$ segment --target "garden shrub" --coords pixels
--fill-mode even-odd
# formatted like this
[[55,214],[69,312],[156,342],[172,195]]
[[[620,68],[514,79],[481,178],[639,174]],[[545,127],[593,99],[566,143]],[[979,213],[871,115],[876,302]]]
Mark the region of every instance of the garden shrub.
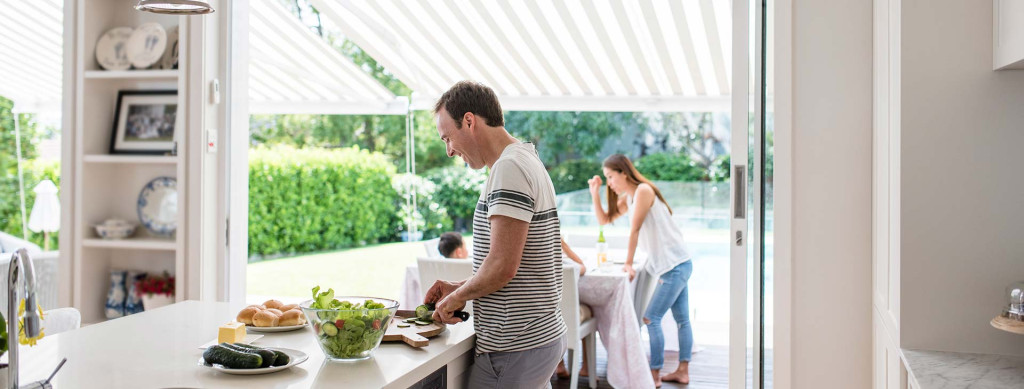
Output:
[[656,153],[644,156],[635,161],[635,166],[640,173],[650,180],[673,181],[708,181],[708,171],[704,168],[694,162],[685,154]]
[[[393,176],[392,181],[392,187],[399,194],[395,206],[399,211],[399,221],[396,232],[400,235],[409,228],[405,221],[411,216],[416,230],[422,233],[422,239],[431,239],[439,236],[452,228],[452,221],[446,208],[438,202],[436,197],[437,185],[425,178],[407,173]],[[416,201],[415,210],[407,200],[413,193],[415,187]]]
[[393,165],[384,155],[354,148],[332,149],[298,149],[281,146],[272,148],[258,148],[249,151],[249,254],[258,256],[331,250],[393,240],[399,220],[396,205],[400,199],[391,185],[391,178],[395,173]]
[[433,197],[439,204],[447,209],[448,216],[453,222],[454,228],[463,231],[471,230],[473,216],[479,197],[487,178],[487,173],[485,169],[474,170],[464,166],[453,166],[431,170],[426,176],[438,187]]

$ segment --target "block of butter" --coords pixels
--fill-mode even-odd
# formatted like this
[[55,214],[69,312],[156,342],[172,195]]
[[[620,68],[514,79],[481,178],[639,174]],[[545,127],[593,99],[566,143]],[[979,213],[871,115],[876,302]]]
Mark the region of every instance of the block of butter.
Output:
[[246,333],[245,324],[238,322],[230,322],[220,326],[218,334],[218,343],[225,343],[223,342],[232,343],[241,342],[245,340]]

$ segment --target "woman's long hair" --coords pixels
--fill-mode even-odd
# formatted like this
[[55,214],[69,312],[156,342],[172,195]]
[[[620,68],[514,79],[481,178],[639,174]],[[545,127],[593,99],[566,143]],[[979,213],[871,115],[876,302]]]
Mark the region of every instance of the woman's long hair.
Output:
[[[628,157],[622,154],[614,154],[603,160],[603,167],[624,174],[626,178],[631,184],[638,185],[642,183],[648,184],[653,190],[659,200],[666,205],[671,215],[672,211],[671,208],[667,203],[656,185],[642,175],[634,166]],[[617,204],[618,200],[618,196],[609,185],[607,189],[608,215],[615,215],[618,213]]]

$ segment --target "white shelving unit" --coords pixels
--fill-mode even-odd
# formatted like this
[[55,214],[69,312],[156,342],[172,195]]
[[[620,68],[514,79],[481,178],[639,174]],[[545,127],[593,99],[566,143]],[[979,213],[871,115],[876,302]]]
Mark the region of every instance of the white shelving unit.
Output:
[[[160,15],[135,11],[132,3],[121,0],[75,0],[65,3],[74,5],[74,21],[65,23],[66,28],[73,28],[75,49],[72,64],[73,98],[73,138],[73,204],[70,209],[74,227],[71,262],[72,270],[72,305],[80,310],[84,324],[105,321],[105,304],[112,269],[166,272],[176,275],[175,301],[183,301],[185,289],[186,217],[188,211],[186,170],[188,114],[186,86],[188,25],[184,16]],[[176,135],[178,156],[109,154],[118,92],[124,90],[178,90],[178,127]],[[166,28],[179,26],[179,69],[107,71],[100,68],[95,58],[95,46],[102,34],[114,27],[135,27],[146,22],[158,22]],[[152,179],[163,176],[176,178],[178,195],[177,228],[175,237],[171,239],[152,236],[140,225],[132,238],[121,240],[102,240],[97,235],[93,226],[111,217],[139,223],[136,206],[141,189]]]

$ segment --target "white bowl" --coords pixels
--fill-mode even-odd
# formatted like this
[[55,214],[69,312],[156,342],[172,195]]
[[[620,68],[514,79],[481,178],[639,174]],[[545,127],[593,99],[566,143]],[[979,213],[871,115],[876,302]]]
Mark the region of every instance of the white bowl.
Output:
[[104,239],[123,239],[133,235],[136,229],[136,225],[120,220],[108,220],[102,224],[96,225],[95,230],[100,237]]

